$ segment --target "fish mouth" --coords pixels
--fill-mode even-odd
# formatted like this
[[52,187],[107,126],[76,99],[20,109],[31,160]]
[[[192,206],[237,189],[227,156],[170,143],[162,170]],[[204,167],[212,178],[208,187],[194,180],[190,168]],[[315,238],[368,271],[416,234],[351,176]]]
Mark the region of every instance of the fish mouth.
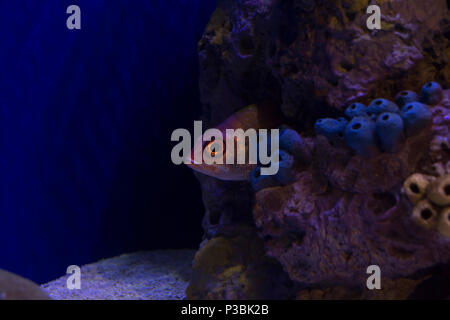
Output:
[[199,162],[196,162],[193,158],[189,157],[187,157],[185,163],[185,165],[189,168],[194,171],[205,175],[208,176],[216,177],[216,176],[211,168],[203,163]]
[[238,174],[224,170],[225,168],[224,166],[220,167],[215,166],[197,162],[191,156],[185,158],[185,165],[194,171],[210,177],[212,177],[224,181],[244,181],[248,180],[250,173],[244,175],[243,177],[240,173]]
[[196,162],[194,158],[191,156],[187,156],[184,161],[185,165],[196,171],[202,172],[201,168],[203,167],[203,163],[201,162]]
[[193,159],[192,155],[188,155],[190,156],[186,156],[184,163],[189,166],[195,165],[199,165],[202,163],[195,162],[194,157]]

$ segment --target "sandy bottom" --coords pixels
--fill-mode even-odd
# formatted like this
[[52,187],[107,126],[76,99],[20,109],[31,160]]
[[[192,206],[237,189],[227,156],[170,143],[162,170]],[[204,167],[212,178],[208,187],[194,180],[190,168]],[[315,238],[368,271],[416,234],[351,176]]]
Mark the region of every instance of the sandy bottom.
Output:
[[68,290],[66,283],[68,275],[41,286],[52,299],[63,300],[180,300],[185,298],[185,292],[190,278],[191,266],[196,250],[165,250],[163,251],[140,252],[129,254],[125,254],[114,258],[102,260],[96,263],[81,267],[81,290]]

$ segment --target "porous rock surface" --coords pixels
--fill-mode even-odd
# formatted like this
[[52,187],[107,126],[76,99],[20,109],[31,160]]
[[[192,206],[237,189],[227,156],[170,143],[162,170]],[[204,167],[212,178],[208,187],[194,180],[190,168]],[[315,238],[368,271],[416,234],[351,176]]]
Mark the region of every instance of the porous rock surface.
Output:
[[187,290],[187,296],[191,299],[209,299],[232,300],[255,299],[277,299],[285,297],[291,293],[291,284],[289,279],[282,271],[278,263],[265,255],[263,242],[255,234],[229,238],[222,236],[216,237],[204,243],[201,249],[195,256],[191,283]]
[[319,0],[248,0],[244,1],[220,0],[202,39],[199,44],[201,71],[200,85],[206,117],[214,123],[222,120],[234,111],[254,102],[269,100],[278,101],[285,115],[307,125],[311,125],[310,119],[328,115],[334,109],[341,110],[355,100],[367,102],[376,97],[389,97],[406,88],[420,88],[425,82],[433,80],[445,84],[450,82],[450,75],[448,38],[450,30],[450,20],[446,1],[401,0],[377,1],[382,13],[382,30],[369,31],[366,27],[366,9],[371,1],[351,0],[323,1]]
[[[346,149],[333,148],[323,137],[316,138],[316,160],[310,168],[302,172],[298,181],[289,186],[262,190],[257,193],[254,211],[255,222],[262,235],[267,238],[266,245],[267,253],[278,260],[294,281],[309,285],[323,283],[341,285],[353,285],[364,284],[367,277],[366,270],[369,265],[380,265],[384,277],[391,279],[414,275],[418,272],[450,261],[450,239],[445,239],[437,232],[431,232],[416,225],[410,217],[411,205],[401,192],[403,181],[414,172],[423,171],[421,161],[428,162],[432,128],[428,128],[419,135],[408,138],[398,153],[392,154],[385,153],[372,158],[354,156]],[[441,150],[445,163],[450,159],[446,151]]]
[[[382,298],[397,299],[428,297],[444,298],[450,296],[450,278],[448,273],[450,258],[450,244],[438,234],[421,229],[410,220],[412,206],[401,193],[401,184],[413,172],[435,174],[435,169],[449,160],[448,136],[449,132],[448,91],[439,106],[432,106],[433,125],[418,135],[407,139],[396,154],[381,154],[370,159],[353,155],[350,149],[332,146],[322,137],[313,136],[312,128],[316,118],[343,116],[343,111],[351,102],[358,101],[366,104],[374,98],[382,97],[393,100],[399,91],[408,89],[418,92],[424,83],[434,80],[447,89],[450,83],[449,48],[450,23],[448,1],[398,0],[377,1],[382,13],[382,30],[369,31],[366,27],[366,9],[371,1],[271,0],[218,0],[218,6],[199,44],[201,71],[200,86],[205,118],[212,127],[245,105],[269,100],[277,102],[288,123],[298,131],[313,148],[312,164],[297,173],[297,181],[289,186],[266,189],[254,194],[246,182],[225,182],[197,174],[202,187],[206,212],[204,222],[205,242],[197,253],[188,298],[264,297],[266,285],[260,278],[252,293],[233,280],[239,275],[222,276],[227,267],[251,265],[269,277],[281,278],[286,274],[291,282],[274,282],[270,288],[279,294],[275,298],[322,299],[347,298],[370,299]],[[237,263],[248,247],[229,245],[244,236],[252,239],[255,232],[266,257],[279,264],[282,268],[267,267],[265,258],[254,256],[244,263]],[[368,291],[366,287],[367,267],[374,264],[381,267],[384,284],[383,290]],[[214,245],[218,238],[228,243],[228,255],[216,265]],[[444,284],[444,290],[435,289],[430,283]]]

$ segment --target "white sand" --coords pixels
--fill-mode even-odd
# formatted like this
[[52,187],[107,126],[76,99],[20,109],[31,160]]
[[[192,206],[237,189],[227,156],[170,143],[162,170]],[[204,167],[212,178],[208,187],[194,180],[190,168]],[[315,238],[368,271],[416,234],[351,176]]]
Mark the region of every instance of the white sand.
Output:
[[81,290],[69,290],[66,285],[67,275],[42,286],[52,299],[63,300],[147,300],[184,300],[186,288],[190,279],[191,267],[195,252],[194,250],[165,250],[163,251],[139,252],[131,254],[125,254],[114,258],[103,260],[93,264],[86,265],[81,268]]

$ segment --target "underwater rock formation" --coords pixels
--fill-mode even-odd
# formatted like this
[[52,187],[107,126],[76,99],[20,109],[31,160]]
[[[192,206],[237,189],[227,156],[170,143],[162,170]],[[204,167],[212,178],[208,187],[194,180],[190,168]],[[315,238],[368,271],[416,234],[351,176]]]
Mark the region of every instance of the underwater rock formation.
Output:
[[187,298],[192,299],[264,299],[276,299],[289,296],[291,283],[289,279],[282,271],[278,263],[264,254],[264,242],[254,233],[247,236],[225,237],[217,237],[204,243],[196,254],[193,265],[193,274],[191,283],[187,290]]
[[369,31],[366,27],[368,1],[352,0],[324,1],[318,0],[307,2],[313,4],[306,9],[303,1],[256,0],[248,1],[220,0],[199,44],[199,53],[201,68],[200,90],[206,118],[215,124],[242,107],[261,101],[279,101],[283,112],[287,117],[312,126],[313,120],[326,115],[333,109],[342,111],[355,100],[363,100],[366,104],[378,97],[391,97],[404,88],[420,88],[426,81],[435,81],[446,87],[450,80],[450,66],[448,62],[448,35],[450,24],[446,0],[427,1],[417,0],[384,1],[379,3],[382,14],[382,30]]
[[[254,211],[255,222],[264,239],[268,255],[275,258],[282,264],[284,269],[295,282],[308,286],[362,287],[365,282],[367,266],[374,264],[381,267],[384,277],[391,279],[412,277],[423,270],[450,262],[450,243],[436,233],[430,233],[425,229],[437,227],[438,213],[426,199],[419,202],[413,211],[413,205],[401,195],[401,188],[406,178],[420,168],[422,161],[428,161],[432,128],[428,127],[420,133],[407,139],[396,153],[384,153],[370,157],[354,156],[347,150],[332,146],[323,135],[316,138],[312,166],[299,174],[296,182],[289,186],[266,189],[257,193]],[[416,223],[425,208],[429,213],[426,228]],[[450,156],[445,150],[440,150],[446,164]],[[437,185],[441,191],[446,178],[442,178]],[[427,190],[429,186],[418,186]]]
[[422,227],[431,231],[436,230],[446,239],[450,241],[450,160],[442,171],[438,171],[438,177],[416,173],[406,179],[402,190],[409,200],[414,206],[412,214],[413,220]]
[[[225,182],[197,174],[202,187],[206,214],[204,222],[206,244],[200,249],[203,261],[207,261],[207,243],[220,237],[232,242],[237,236],[257,234],[264,245],[265,255],[282,267],[267,270],[267,277],[282,277],[284,272],[291,281],[288,291],[279,290],[278,298],[296,297],[300,299],[335,298],[414,298],[435,294],[426,289],[428,279],[442,276],[437,269],[450,267],[450,244],[437,232],[430,232],[416,223],[413,214],[414,205],[401,191],[404,181],[414,173],[436,176],[449,162],[450,91],[443,90],[438,103],[431,103],[439,90],[421,91],[423,84],[432,80],[446,90],[450,86],[449,46],[448,33],[450,29],[447,1],[396,0],[379,3],[382,13],[382,31],[368,31],[365,26],[367,1],[289,1],[269,0],[237,1],[221,0],[199,44],[201,71],[200,86],[205,118],[212,127],[243,106],[264,101],[278,101],[282,113],[310,149],[311,158],[306,164],[295,168],[295,181],[289,184],[257,189],[256,194],[248,183]],[[397,121],[375,149],[362,144],[370,156],[358,151],[362,140],[355,139],[353,152],[345,141],[345,132],[338,119],[347,126],[352,118],[364,116],[360,111],[346,109],[358,102],[363,108],[380,97],[395,101],[399,108],[377,109],[375,113],[396,111],[414,102],[430,103],[427,125],[421,126],[407,137],[400,136]],[[233,297],[255,296],[253,292],[238,290],[236,282],[218,278],[217,268],[201,268],[200,260],[196,260],[198,275],[192,279],[187,297],[199,297],[191,293],[210,288],[215,292],[233,292]],[[386,286],[383,290],[370,292],[366,289],[367,267],[374,264],[380,266]],[[233,261],[247,252],[248,248],[235,245],[229,252],[228,261]],[[442,280],[448,287],[441,293],[445,297],[450,296],[449,275],[444,271]],[[264,258],[252,255],[249,259],[262,268]],[[371,142],[377,129],[375,124],[365,140]],[[316,120],[326,117],[334,118],[317,125]],[[225,296],[212,294],[207,298],[221,298]],[[210,260],[217,252],[211,249]],[[323,131],[316,136],[313,129]]]
[[443,236],[448,237],[450,238],[450,207],[446,208],[441,212],[440,217],[438,224],[438,230]]
[[403,191],[409,199],[413,204],[417,204],[421,200],[425,198],[427,190],[429,184],[435,177],[422,174],[416,173],[406,179],[403,185]]
[[3,270],[0,270],[0,300],[48,300],[50,299],[46,293],[36,284],[26,279]]

